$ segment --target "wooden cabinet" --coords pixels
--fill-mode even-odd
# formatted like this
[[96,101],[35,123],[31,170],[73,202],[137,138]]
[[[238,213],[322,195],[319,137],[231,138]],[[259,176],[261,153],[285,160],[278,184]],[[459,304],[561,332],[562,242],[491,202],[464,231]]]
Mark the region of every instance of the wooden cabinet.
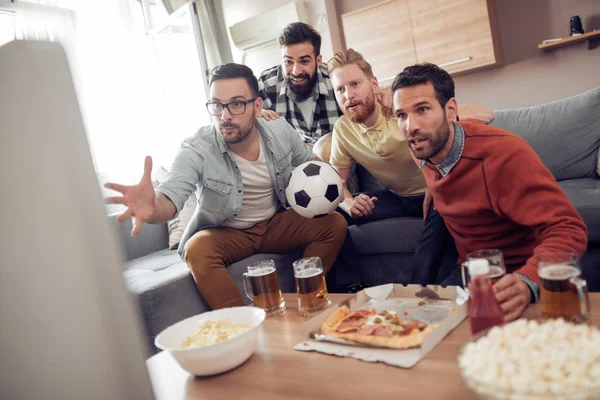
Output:
[[409,0],[395,0],[377,4],[341,16],[346,44],[346,48],[352,48],[361,53],[371,65],[375,76],[379,79],[380,83],[384,81],[391,81],[406,66],[417,62],[408,5]]
[[417,58],[418,62],[429,62],[439,65],[451,73],[460,72],[497,64],[502,60],[497,32],[494,5],[492,1],[482,0],[409,0],[410,17]]
[[347,48],[351,47],[362,53],[373,67],[375,75],[379,77],[380,82],[391,83],[391,79],[406,66],[418,62],[429,62],[437,64],[451,73],[462,72],[499,64],[502,60],[499,37],[496,22],[494,0],[391,0],[341,15]]

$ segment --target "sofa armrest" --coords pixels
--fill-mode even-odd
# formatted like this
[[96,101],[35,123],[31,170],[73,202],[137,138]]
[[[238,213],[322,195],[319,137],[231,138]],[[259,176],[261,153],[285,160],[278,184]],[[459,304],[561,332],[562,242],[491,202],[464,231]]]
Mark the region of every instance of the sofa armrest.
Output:
[[123,250],[125,260],[127,261],[150,254],[157,251],[162,250],[168,247],[169,240],[167,224],[148,224],[144,223],[139,233],[136,237],[131,236],[132,224],[132,219],[130,218],[121,223],[117,223],[115,218],[119,213],[108,216],[111,225],[116,232],[119,241]]

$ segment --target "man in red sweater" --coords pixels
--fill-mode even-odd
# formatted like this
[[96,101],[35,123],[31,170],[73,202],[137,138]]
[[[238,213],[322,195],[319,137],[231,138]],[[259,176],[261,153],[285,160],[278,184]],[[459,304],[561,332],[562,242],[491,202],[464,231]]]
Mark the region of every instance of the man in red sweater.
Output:
[[[553,252],[566,251],[582,256],[587,248],[587,229],[583,221],[540,158],[525,140],[510,132],[470,120],[457,122],[457,103],[455,99],[453,80],[447,72],[432,64],[418,64],[406,68],[395,79],[392,87],[395,114],[401,131],[406,135],[410,149],[424,176],[435,206],[454,238],[459,255],[459,263],[464,262],[468,253],[476,250],[496,248],[503,252],[508,273],[494,284],[494,291],[508,322],[517,319],[529,304],[538,300],[540,283],[537,271],[536,260],[539,255]],[[461,284],[460,271],[458,267],[443,284]]]

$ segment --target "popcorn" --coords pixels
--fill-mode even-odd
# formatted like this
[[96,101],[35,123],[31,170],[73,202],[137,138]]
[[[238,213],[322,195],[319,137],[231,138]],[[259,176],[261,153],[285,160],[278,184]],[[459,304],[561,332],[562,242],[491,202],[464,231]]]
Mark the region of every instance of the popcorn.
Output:
[[561,319],[551,320],[542,323],[520,319],[502,327],[493,327],[486,336],[466,345],[458,361],[463,374],[468,379],[512,392],[527,395],[559,395],[576,390],[580,391],[594,387],[598,389],[600,385],[600,330],[587,325],[575,325]]

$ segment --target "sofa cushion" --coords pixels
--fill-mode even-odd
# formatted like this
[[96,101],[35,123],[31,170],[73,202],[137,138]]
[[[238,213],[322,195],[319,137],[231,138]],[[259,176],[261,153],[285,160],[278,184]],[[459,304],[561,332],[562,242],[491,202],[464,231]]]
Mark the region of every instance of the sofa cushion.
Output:
[[564,190],[573,205],[579,213],[586,224],[588,229],[588,236],[590,242],[600,243],[600,180],[596,179],[573,179],[559,182],[559,186]]
[[126,261],[132,260],[168,247],[168,233],[166,224],[148,224],[144,223],[140,232],[137,236],[131,236],[132,224],[132,220],[130,217],[121,223],[117,223],[115,218],[118,214],[108,216],[110,224],[116,232],[123,251],[123,256]]
[[386,219],[365,224],[359,226],[355,225],[349,227],[349,231],[356,248],[358,254],[406,253],[410,253],[415,251],[420,239],[424,224],[422,218],[404,217],[402,218],[396,218]]
[[517,134],[527,140],[558,181],[567,179],[588,178],[596,177],[597,154],[600,144],[600,88],[596,88],[582,94],[549,103],[528,108],[495,111],[495,119],[492,124]]
[[147,273],[163,271],[177,264],[181,264],[187,268],[185,263],[177,252],[168,249],[164,249],[129,261],[125,263],[125,269],[126,273],[131,273],[131,271],[138,270],[146,271]]

